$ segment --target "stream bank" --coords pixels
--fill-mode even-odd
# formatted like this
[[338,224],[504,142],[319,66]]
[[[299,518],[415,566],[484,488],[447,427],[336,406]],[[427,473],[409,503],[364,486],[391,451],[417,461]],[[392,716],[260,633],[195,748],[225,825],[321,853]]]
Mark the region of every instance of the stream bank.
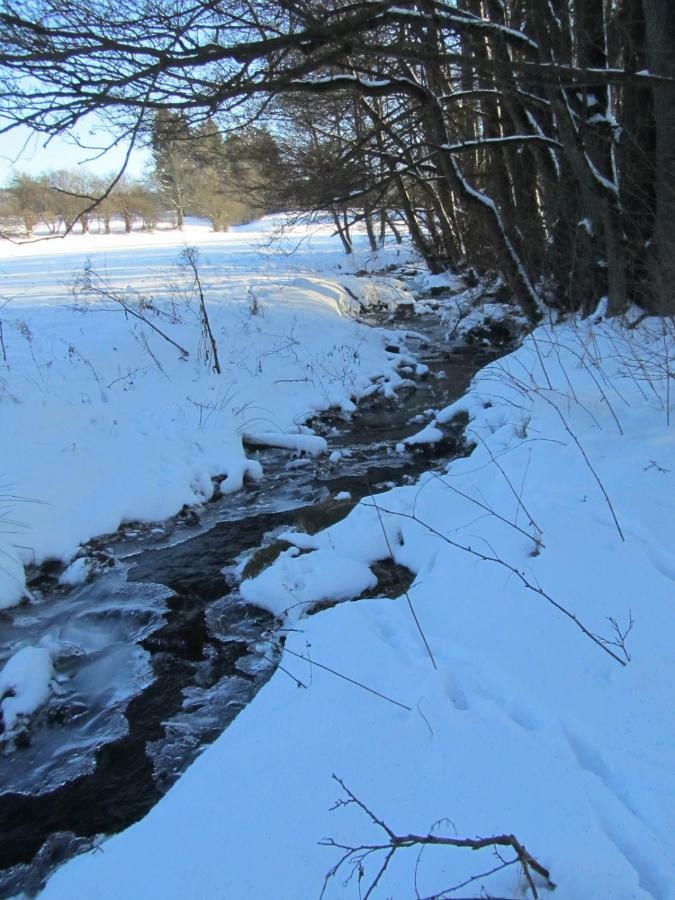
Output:
[[65,590],[58,587],[58,572],[41,571],[33,584],[36,602],[9,617],[8,640],[28,642],[46,631],[70,640],[74,652],[59,663],[60,690],[35,718],[23,744],[0,759],[0,824],[4,839],[0,851],[0,896],[36,892],[53,867],[104,835],[123,829],[144,815],[204,747],[217,737],[274,672],[272,616],[243,602],[238,592],[242,561],[288,526],[319,530],[368,493],[411,481],[437,459],[439,466],[461,451],[461,435],[415,451],[400,452],[399,443],[431,418],[429,413],[463,394],[473,374],[499,352],[482,346],[447,345],[439,317],[429,314],[393,323],[402,336],[396,353],[408,346],[422,367],[408,372],[410,384],[393,399],[375,393],[347,420],[325,416],[311,425],[328,439],[332,455],[323,459],[291,458],[286,451],[265,449],[256,452],[266,474],[263,481],[154,528],[127,527],[117,535],[92,542],[91,551],[105,561],[93,581]]

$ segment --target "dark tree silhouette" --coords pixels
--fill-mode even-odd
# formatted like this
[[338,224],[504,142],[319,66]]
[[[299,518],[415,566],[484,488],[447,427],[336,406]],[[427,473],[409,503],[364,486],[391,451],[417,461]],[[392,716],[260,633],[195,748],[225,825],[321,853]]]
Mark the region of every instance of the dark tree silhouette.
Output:
[[[652,312],[673,314],[675,304],[675,7],[670,0],[549,0],[329,0],[273,0],[219,4],[211,0],[134,2],[27,0],[20,6],[0,0],[0,116],[5,129],[23,123],[48,134],[68,130],[95,111],[108,114],[120,139],[138,140],[156,115],[190,128],[209,119],[233,127],[269,114],[300,124],[310,138],[304,155],[287,143],[287,172],[306,168],[305,199],[333,213],[348,250],[350,218],[363,218],[376,244],[375,226],[402,214],[423,256],[434,270],[459,263],[500,268],[529,318],[535,322],[547,305],[588,312],[606,294],[610,313],[620,313],[634,300]],[[328,94],[338,116],[325,114]],[[279,99],[300,95],[308,99],[296,104]]]

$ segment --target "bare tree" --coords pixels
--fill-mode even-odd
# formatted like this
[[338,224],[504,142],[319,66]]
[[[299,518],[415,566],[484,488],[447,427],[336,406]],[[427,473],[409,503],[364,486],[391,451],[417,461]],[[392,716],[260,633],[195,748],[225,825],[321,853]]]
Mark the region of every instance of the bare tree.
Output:
[[[157,0],[139,16],[132,0],[119,0],[112,18],[102,0],[82,5],[72,0],[26,0],[19,14],[10,0],[0,0],[0,122],[5,130],[21,123],[48,134],[68,130],[94,112],[105,111],[116,122],[118,140],[138,141],[158,117],[188,130],[212,118],[232,129],[266,114],[284,115],[279,97],[305,95],[315,116],[315,179],[302,185],[323,209],[334,213],[348,250],[348,220],[362,217],[374,243],[374,216],[401,211],[419,248],[433,270],[463,263],[485,267],[487,257],[503,272],[529,319],[536,322],[547,304],[588,311],[602,294],[609,296],[609,312],[621,312],[632,299],[652,311],[674,313],[675,207],[675,72],[672,53],[675,10],[670,0],[555,1],[477,0],[333,0],[329,3],[237,0],[224,6],[200,0],[190,6]],[[166,189],[179,183],[166,158],[161,167]],[[323,104],[329,94],[342,113],[330,123]],[[182,194],[172,199],[179,225],[187,200]]]

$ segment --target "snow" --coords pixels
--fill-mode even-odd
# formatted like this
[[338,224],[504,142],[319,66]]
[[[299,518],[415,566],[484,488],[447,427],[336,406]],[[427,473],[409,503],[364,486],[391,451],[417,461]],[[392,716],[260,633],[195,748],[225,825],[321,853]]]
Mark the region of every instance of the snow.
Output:
[[[675,900],[675,784],[674,607],[675,421],[670,386],[675,338],[670,324],[648,318],[634,328],[596,318],[541,324],[514,353],[483,368],[464,397],[442,409],[410,441],[433,440],[462,412],[471,454],[409,485],[364,498],[343,520],[316,535],[290,530],[276,536],[292,545],[267,568],[241,585],[242,596],[282,617],[281,665],[266,686],[142,821],[64,866],[46,883],[44,898],[316,898],[342,851],[319,842],[328,836],[347,846],[386,842],[387,836],[356,803],[334,806],[345,794],[333,774],[395,832],[468,837],[514,834],[551,873],[559,900]],[[80,543],[129,519],[153,521],[213,496],[213,476],[225,474],[224,492],[265,475],[250,446],[270,444],[337,462],[350,451],[334,449],[306,424],[316,412],[333,406],[347,413],[374,389],[392,395],[405,381],[398,368],[418,365],[409,354],[386,351],[402,337],[354,321],[361,305],[412,303],[407,286],[392,276],[357,278],[365,258],[346,261],[329,229],[289,229],[280,253],[267,243],[273,223],[263,222],[217,236],[194,224],[185,233],[73,236],[64,241],[0,246],[0,267],[12,299],[1,311],[8,358],[0,371],[0,425],[3,488],[0,533],[0,607],[18,602],[25,590],[24,564],[54,557],[70,563],[61,576],[62,587],[77,586],[91,574]],[[497,866],[493,853],[438,846],[395,853],[372,896],[429,897]],[[48,701],[57,658],[47,635],[40,645],[14,648],[0,675],[0,709],[8,732]],[[190,285],[175,261],[184,243],[197,244],[208,310],[224,373],[219,377],[205,358],[197,311],[184,297]],[[113,301],[72,300],[68,286],[88,258],[125,300],[189,352],[187,359],[151,328],[128,317]],[[344,868],[326,882],[327,899],[364,896],[384,859],[372,853],[349,881]],[[474,895],[526,896],[526,887],[515,865],[480,877],[465,889]],[[457,339],[484,315],[499,316],[498,303],[478,311],[468,291],[447,302],[447,330]],[[377,589],[376,563],[391,559],[412,573],[413,581],[397,598],[352,599]],[[121,690],[110,671],[133,669],[124,651],[99,671],[101,692]],[[459,283],[437,276],[418,280],[417,288]]]
[[20,716],[29,716],[48,700],[50,693],[50,684],[53,674],[53,667],[50,653],[47,649],[39,647],[25,647],[12,655],[0,672],[0,708],[4,730],[8,732],[12,730]]
[[605,177],[597,168],[594,164],[588,153],[584,153],[584,157],[588,166],[591,171],[594,178],[605,190],[616,195],[618,194],[618,188],[615,182],[612,181]]
[[332,463],[337,463],[340,459],[344,458],[348,458],[352,456],[352,452],[350,448],[344,448],[332,451],[329,455],[329,461]]
[[[412,298],[395,277],[358,278],[352,273],[368,263],[362,254],[347,262],[328,226],[287,226],[279,244],[269,242],[280,222],[269,219],[216,235],[197,221],[181,232],[74,235],[62,239],[0,245],[0,272],[8,301],[1,310],[6,360],[0,359],[0,459],[4,493],[11,494],[0,511],[0,609],[18,603],[25,592],[24,566],[53,558],[69,562],[88,538],[116,530],[122,522],[164,520],[188,505],[209,501],[214,491],[213,476],[225,476],[219,488],[225,494],[265,476],[254,452],[246,453],[242,444],[281,447],[310,454],[324,453],[328,444],[303,424],[311,416],[332,406],[349,413],[380,377],[394,396],[402,380],[385,348],[390,334],[356,322],[352,313],[374,301],[391,308]],[[197,246],[206,307],[218,348],[222,374],[216,374],[206,352],[192,280],[179,258],[186,246]],[[72,293],[72,284],[87,267],[94,273],[79,286],[97,288]],[[80,562],[64,577],[69,585],[82,575]]]
[[[355,802],[331,809],[344,794],[333,774],[395,832],[473,837],[513,833],[550,872],[559,898],[675,899],[674,805],[675,696],[672,521],[675,492],[675,448],[667,362],[675,350],[673,336],[658,320],[647,320],[631,331],[617,322],[571,321],[540,326],[515,352],[481,370],[464,398],[437,414],[437,422],[450,421],[459,410],[468,413],[467,439],[476,445],[473,453],[410,485],[362,500],[346,518],[317,535],[283,534],[294,546],[242,588],[250,598],[279,613],[298,603],[285,638],[281,667],[256,698],[142,821],[64,866],[46,885],[44,898],[316,897],[343,851],[318,843],[328,836],[347,846],[386,842],[386,835]],[[397,850],[372,896],[428,897],[497,866],[493,853],[428,846],[424,852]],[[314,616],[302,617],[302,605],[357,595],[375,561],[391,557],[416,575],[406,595],[341,603]],[[384,859],[370,854],[350,882],[344,869],[327,881],[325,897],[363,896]],[[470,896],[525,896],[526,888],[515,865],[476,879]],[[539,879],[539,897],[549,894]]]
[[418,432],[405,439],[404,444],[413,446],[418,445],[432,444],[437,443],[442,440],[444,436],[443,432],[434,425],[430,423]]
[[[534,114],[531,110],[525,109],[525,114],[528,121],[536,133],[537,135],[544,136],[544,132]],[[549,146],[548,148],[549,158],[550,158],[555,171],[558,176],[560,175],[560,165],[557,154],[553,148]],[[539,104],[543,103],[547,105],[549,101],[544,101],[537,97],[534,97],[535,101]]]
[[0,610],[12,607],[18,603],[24,595],[26,588],[24,567],[19,557],[18,550],[9,543],[7,532],[0,531]]
[[243,581],[241,585],[241,596],[248,602],[268,610],[278,616],[284,616],[286,621],[293,621],[310,607],[325,601],[337,601],[356,598],[364,591],[376,586],[377,580],[366,563],[342,555],[327,548],[321,548],[307,555],[297,555],[297,549],[291,548],[281,554],[278,564],[265,570],[255,578]]
[[387,79],[371,79],[358,77],[354,75],[341,74],[335,75],[304,79],[295,79],[290,82],[292,84],[308,84],[321,85],[330,84],[335,82],[339,83],[350,82],[361,85],[367,88],[377,88],[386,87],[392,83]]
[[542,134],[538,133],[536,134],[527,134],[509,135],[501,137],[491,138],[483,138],[476,140],[467,141],[456,144],[447,144],[441,145],[441,149],[453,153],[459,152],[466,149],[479,148],[483,146],[500,145],[511,143],[515,143],[520,144],[534,141],[534,142],[558,148],[561,146],[559,142]]
[[90,565],[84,556],[73,561],[61,574],[58,580],[60,585],[72,587],[84,583],[88,580],[90,573]]
[[308,454],[314,456],[327,452],[327,441],[320,436],[304,434],[282,434],[271,432],[264,432],[253,434],[244,432],[243,437],[244,441],[251,445],[282,448]]
[[449,22],[455,22],[462,26],[470,25],[477,28],[481,28],[496,32],[519,42],[522,42],[534,50],[538,50],[538,44],[523,32],[513,28],[482,18],[475,14],[463,11],[460,15],[444,13],[443,19]]

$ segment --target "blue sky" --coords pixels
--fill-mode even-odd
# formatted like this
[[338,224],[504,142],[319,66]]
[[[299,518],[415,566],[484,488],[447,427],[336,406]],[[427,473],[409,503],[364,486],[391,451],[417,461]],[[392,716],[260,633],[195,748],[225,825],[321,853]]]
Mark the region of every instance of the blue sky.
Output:
[[[46,147],[47,136],[40,134],[35,134],[23,126],[0,136],[0,185],[5,184],[14,170],[35,175],[49,169],[74,168],[81,166],[97,174],[104,175],[118,171],[123,162],[128,145],[114,147],[99,159],[91,159],[98,154],[93,150],[86,150],[79,146],[74,140],[58,136],[53,138]],[[133,177],[140,177],[144,172],[151,157],[147,149],[142,148],[133,152],[127,172]],[[87,129],[87,144],[96,147],[104,147],[111,139],[104,131]]]

